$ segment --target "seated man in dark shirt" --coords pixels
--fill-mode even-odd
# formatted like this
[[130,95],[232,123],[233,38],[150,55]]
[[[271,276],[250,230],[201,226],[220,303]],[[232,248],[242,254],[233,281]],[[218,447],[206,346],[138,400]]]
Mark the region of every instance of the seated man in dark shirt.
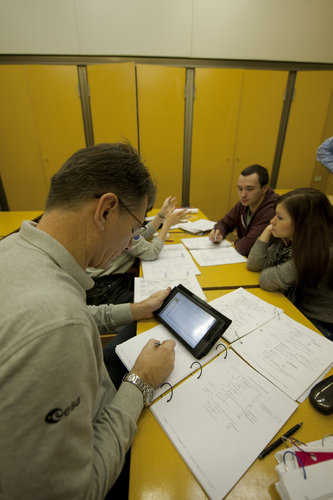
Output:
[[240,200],[215,226],[208,237],[214,242],[219,243],[231,232],[236,228],[238,238],[235,243],[236,250],[241,254],[247,256],[257,238],[275,215],[275,208],[276,202],[279,197],[269,186],[269,174],[266,168],[260,165],[254,164],[244,169],[241,173],[238,180],[237,187]]

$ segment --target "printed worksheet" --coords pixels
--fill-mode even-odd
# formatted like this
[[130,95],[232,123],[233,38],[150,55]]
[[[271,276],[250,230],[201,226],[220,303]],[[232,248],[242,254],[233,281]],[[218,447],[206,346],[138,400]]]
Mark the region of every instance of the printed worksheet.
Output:
[[203,300],[208,301],[195,275],[193,274],[186,278],[180,279],[171,279],[165,278],[157,280],[152,280],[139,277],[134,278],[134,302],[140,302],[144,300],[156,292],[168,287],[172,288],[180,284],[181,284]]
[[159,279],[182,279],[194,274],[201,274],[198,268],[195,264],[191,256],[181,243],[179,244],[173,244],[164,246],[158,258],[153,261],[142,261],[143,278],[154,280]]
[[191,250],[191,255],[197,262],[201,266],[211,266],[218,265],[239,263],[246,262],[246,258],[237,252],[235,248],[231,246],[226,247],[222,247],[216,248],[213,252],[211,249]]
[[292,319],[283,313],[275,318],[242,338],[231,344],[232,348],[248,363],[294,400],[302,401],[305,394],[309,392],[314,382],[323,377],[331,367],[333,362],[333,342]]
[[230,343],[235,341],[259,327],[263,325],[283,312],[282,309],[278,308],[259,298],[241,287],[210,302],[210,305],[232,320],[232,323],[222,336]]
[[211,500],[219,500],[224,498],[294,411],[298,405],[241,359],[229,349],[226,360],[221,354],[204,367],[200,379],[193,375],[175,388],[171,400],[165,396],[152,405],[150,409]]
[[223,248],[232,246],[232,243],[226,240],[224,240],[220,243],[215,243],[210,240],[208,236],[204,236],[202,237],[187,238],[181,239],[181,240],[185,247],[189,249],[190,250],[200,249],[215,250],[219,248]]
[[214,227],[216,223],[216,222],[211,221],[204,219],[199,219],[199,220],[192,222],[191,221],[183,222],[177,224],[171,227],[170,229],[174,229],[178,228],[190,233],[195,234],[210,231],[215,228]]

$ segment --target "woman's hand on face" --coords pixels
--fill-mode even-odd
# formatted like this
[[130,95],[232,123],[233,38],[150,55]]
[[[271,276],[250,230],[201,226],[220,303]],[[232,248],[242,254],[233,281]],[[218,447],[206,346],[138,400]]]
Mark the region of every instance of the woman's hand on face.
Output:
[[270,242],[272,235],[272,224],[269,224],[263,231],[259,237],[259,240],[263,242],[268,243]]

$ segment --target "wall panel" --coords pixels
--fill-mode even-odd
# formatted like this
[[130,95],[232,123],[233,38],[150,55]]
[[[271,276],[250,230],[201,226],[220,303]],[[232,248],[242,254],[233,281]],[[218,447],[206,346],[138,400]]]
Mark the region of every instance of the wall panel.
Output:
[[12,210],[36,210],[43,209],[47,193],[47,183],[42,163],[40,150],[35,127],[35,123],[27,80],[26,70],[25,66],[4,65],[0,67],[0,106],[1,110],[0,129],[0,172],[9,207]]
[[283,100],[286,87],[288,74],[282,71],[246,70],[244,74],[241,96],[241,102],[239,116],[239,122],[235,148],[235,152],[233,173],[229,204],[230,209],[238,200],[236,187],[238,178],[241,171],[249,165],[257,163],[263,165],[271,173],[283,104]]
[[40,65],[28,65],[26,69],[37,135],[47,182],[54,173],[58,171],[63,162],[77,150],[85,146],[85,141],[80,98],[79,95],[77,70],[76,66]]
[[182,187],[183,148],[184,126],[184,103],[185,69],[162,66],[137,65],[138,105],[140,152],[143,159],[157,181],[158,191],[156,204],[158,208],[167,196],[172,195],[177,196],[178,203],[181,203]]
[[111,64],[91,65],[87,67],[88,79],[90,90],[91,111],[95,144],[103,142],[121,142],[128,139],[134,147],[138,148],[137,127],[137,113],[136,94],[135,67],[134,63],[124,63],[122,64]]
[[218,220],[226,211],[228,207],[232,178],[233,160],[239,113],[241,87],[243,76],[242,70],[213,69],[200,68],[195,71],[195,92],[193,126],[191,170],[190,189],[190,200],[192,205],[200,208],[211,220]]

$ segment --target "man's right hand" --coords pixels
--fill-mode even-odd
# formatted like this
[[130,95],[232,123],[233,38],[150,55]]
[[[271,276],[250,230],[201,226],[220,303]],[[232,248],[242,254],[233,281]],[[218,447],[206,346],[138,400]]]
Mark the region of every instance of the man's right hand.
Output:
[[209,234],[209,238],[212,242],[216,243],[220,243],[223,239],[222,235],[219,229],[213,229]]
[[175,354],[174,348],[176,344],[174,340],[167,340],[156,346],[156,340],[150,339],[143,348],[134,365],[131,371],[137,375],[148,384],[155,388],[159,387],[168,377],[173,370],[174,366]]

